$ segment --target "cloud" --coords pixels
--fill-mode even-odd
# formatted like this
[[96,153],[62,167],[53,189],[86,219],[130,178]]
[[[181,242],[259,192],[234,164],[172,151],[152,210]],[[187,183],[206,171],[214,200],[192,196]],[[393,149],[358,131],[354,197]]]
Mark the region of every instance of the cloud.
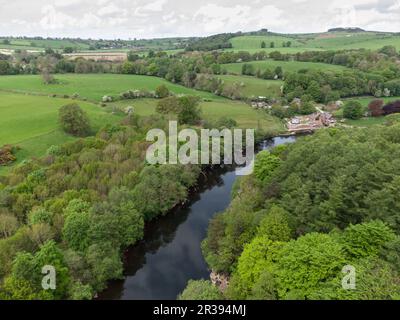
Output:
[[151,2],[147,0],[38,0],[33,1],[15,0],[11,1],[0,0],[1,9],[0,14],[1,34],[6,35],[30,35],[105,38],[144,38],[170,36],[201,36],[224,32],[251,31],[263,28],[267,28],[275,32],[294,33],[326,31],[329,27],[344,26],[356,26],[372,30],[377,29],[383,31],[399,31],[400,11],[400,0],[333,0],[329,1],[311,0],[208,0],[198,1],[176,0],[156,0]]

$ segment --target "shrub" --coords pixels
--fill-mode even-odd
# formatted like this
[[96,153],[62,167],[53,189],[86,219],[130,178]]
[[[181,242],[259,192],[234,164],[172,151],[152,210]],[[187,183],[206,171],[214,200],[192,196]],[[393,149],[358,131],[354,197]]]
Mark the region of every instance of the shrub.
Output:
[[344,106],[343,111],[343,115],[345,118],[355,120],[360,119],[363,115],[363,108],[360,102],[356,101],[348,101]]
[[155,94],[157,98],[161,98],[162,99],[168,97],[170,94],[169,90],[165,85],[161,85],[156,88]]
[[75,136],[84,136],[90,133],[90,124],[89,119],[87,115],[77,104],[73,103],[73,104],[66,105],[61,108],[59,112],[59,121],[64,131]]
[[0,166],[5,165],[7,165],[15,161],[16,159],[16,158],[14,154],[15,149],[10,145],[6,145],[0,148]]
[[222,300],[222,297],[217,287],[215,287],[210,281],[201,280],[197,281],[189,281],[187,288],[186,288],[178,298],[180,300],[195,300],[199,301],[204,300]]

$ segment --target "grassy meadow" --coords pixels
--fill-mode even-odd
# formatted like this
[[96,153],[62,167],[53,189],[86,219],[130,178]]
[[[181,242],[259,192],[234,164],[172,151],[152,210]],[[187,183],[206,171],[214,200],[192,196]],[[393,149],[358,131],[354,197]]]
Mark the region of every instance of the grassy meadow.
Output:
[[261,96],[273,97],[277,97],[281,95],[281,86],[283,85],[283,81],[277,80],[268,80],[260,79],[255,77],[247,76],[225,75],[217,76],[224,81],[224,84],[229,84],[238,83],[242,85],[240,91],[240,92],[244,97]]
[[[344,119],[344,124],[347,125],[357,127],[368,127],[376,125],[383,125],[391,121],[400,121],[400,114],[393,114],[388,116],[376,117],[366,117],[356,120]],[[357,101],[361,103],[367,113],[369,103],[378,98],[372,97],[360,97],[358,98],[345,99],[344,101]],[[393,101],[400,100],[400,97],[387,97],[381,98],[386,104]],[[343,108],[334,113],[335,117],[342,118],[343,116]]]
[[[11,144],[22,148],[17,154],[18,163],[28,158],[43,156],[48,148],[53,145],[60,145],[75,138],[64,133],[58,125],[58,111],[61,106],[76,101],[87,113],[91,121],[93,133],[105,125],[119,122],[123,116],[110,114],[112,107],[125,107],[129,105],[133,105],[137,114],[145,116],[154,114],[157,102],[155,99],[147,99],[120,101],[110,104],[108,108],[102,108],[91,101],[99,102],[104,95],[119,95],[122,91],[140,89],[154,90],[161,84],[165,84],[173,93],[197,95],[209,101],[201,103],[204,119],[213,120],[226,116],[235,119],[241,128],[261,128],[270,132],[280,132],[284,130],[283,124],[277,119],[267,115],[263,112],[254,110],[248,105],[240,102],[236,102],[205,92],[199,91],[170,83],[160,78],[130,75],[92,74],[88,75],[56,75],[57,84],[47,85],[43,84],[40,76],[0,76],[0,145]],[[280,81],[268,81],[250,77],[234,76],[222,76],[226,82],[244,82],[243,90],[246,95],[258,95],[279,93]],[[61,97],[65,95],[70,96],[76,93],[80,94],[80,101]],[[5,174],[11,167],[1,167],[0,174]],[[56,94],[57,98],[49,96]],[[88,101],[81,101],[85,97]]]
[[[294,53],[308,51],[327,50],[366,49],[376,50],[390,44],[400,50],[400,36],[388,34],[371,32],[348,33],[346,32],[328,32],[324,33],[303,35],[295,35],[288,37],[283,35],[255,36],[244,36],[236,37],[230,40],[235,51],[242,50],[253,52],[264,50],[267,52],[275,51],[279,51],[283,53]],[[291,47],[283,47],[283,43],[291,41]],[[266,44],[266,49],[261,48],[261,44],[264,40]],[[274,48],[270,48],[271,42],[274,42]]]
[[[43,155],[48,148],[52,145],[58,145],[75,138],[64,133],[60,128],[58,122],[58,110],[62,106],[75,101],[67,99],[52,98],[41,96],[24,95],[0,92],[0,146],[7,144],[11,144],[21,147],[21,151],[17,153],[18,162],[30,157]],[[103,126],[109,123],[111,124],[120,121],[121,117],[108,113],[97,105],[91,103],[78,101],[78,103],[84,111],[86,111],[90,119],[93,132],[94,133]],[[0,168],[0,174],[7,170],[6,168]]]
[[225,69],[230,73],[235,74],[241,74],[243,65],[246,64],[250,64],[254,66],[255,70],[259,69],[262,71],[268,69],[273,70],[277,67],[281,66],[284,72],[297,72],[303,69],[315,70],[332,71],[340,71],[345,70],[348,68],[341,66],[322,63],[307,62],[293,61],[284,61],[266,60],[264,61],[256,61],[244,63],[238,63],[224,64],[223,67]]
[[[239,127],[244,129],[255,128],[259,128],[271,132],[284,132],[284,126],[282,122],[276,118],[269,115],[262,111],[252,109],[250,106],[242,102],[233,101],[226,99],[222,99],[224,100],[201,102],[200,104],[202,115],[205,120],[214,121],[223,117],[228,117],[237,121]],[[115,107],[120,109],[124,109],[128,106],[133,106],[136,114],[142,116],[148,116],[156,113],[157,100],[153,99],[141,99],[139,100],[124,100],[109,104],[110,107]]]
[[163,84],[167,86],[171,92],[178,94],[198,95],[203,98],[212,99],[217,97],[210,93],[195,90],[171,83],[163,79],[155,77],[134,75],[108,74],[71,74],[63,75],[57,74],[55,76],[57,83],[48,85],[44,84],[40,76],[31,75],[3,76],[0,77],[0,90],[7,90],[19,93],[70,95],[78,93],[81,99],[85,98],[92,101],[101,101],[102,97],[106,95],[117,96],[121,93],[128,90],[155,90],[158,86]]

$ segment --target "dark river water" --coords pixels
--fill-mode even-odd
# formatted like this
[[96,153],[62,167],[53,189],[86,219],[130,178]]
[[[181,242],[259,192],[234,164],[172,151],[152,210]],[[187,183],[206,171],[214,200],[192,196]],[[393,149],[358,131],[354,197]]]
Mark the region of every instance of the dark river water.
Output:
[[[166,216],[154,221],[146,226],[144,239],[125,254],[125,276],[123,280],[110,282],[108,288],[99,295],[99,299],[114,300],[175,300],[180,293],[184,290],[189,280],[209,279],[210,272],[204,260],[201,250],[201,243],[206,236],[208,224],[216,213],[224,211],[229,205],[231,201],[231,190],[237,177],[233,169],[219,169],[208,175],[200,183],[200,190],[193,195],[189,203],[183,208],[176,209]],[[262,149],[267,149],[281,144],[294,142],[296,137],[277,137],[266,141],[261,145]]]

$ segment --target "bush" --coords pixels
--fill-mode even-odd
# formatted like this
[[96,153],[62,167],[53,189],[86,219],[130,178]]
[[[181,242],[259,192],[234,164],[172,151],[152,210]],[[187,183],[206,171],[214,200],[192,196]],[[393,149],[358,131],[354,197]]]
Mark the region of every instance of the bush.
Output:
[[64,131],[75,136],[84,136],[89,134],[90,130],[90,124],[89,119],[87,115],[77,104],[73,103],[73,104],[66,105],[61,108],[59,112],[59,121]]
[[155,93],[157,98],[163,99],[164,98],[168,97],[170,94],[169,90],[165,85],[161,85],[157,87]]
[[16,158],[14,154],[14,148],[10,145],[6,145],[0,148],[0,166],[9,164],[15,161],[16,159]]
[[345,118],[355,120],[360,119],[363,115],[363,108],[360,102],[356,101],[348,101],[344,106],[343,111],[343,115]]
[[187,288],[186,288],[178,298],[180,300],[195,300],[199,301],[204,300],[222,300],[222,297],[217,287],[215,287],[210,281],[201,280],[197,281],[189,281]]

